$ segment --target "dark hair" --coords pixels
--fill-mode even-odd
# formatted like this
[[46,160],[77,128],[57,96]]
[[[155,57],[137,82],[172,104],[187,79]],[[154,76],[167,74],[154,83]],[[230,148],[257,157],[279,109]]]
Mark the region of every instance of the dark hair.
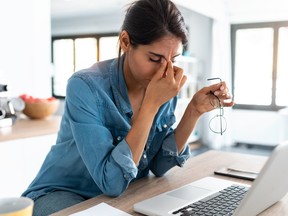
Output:
[[[122,26],[121,31],[125,30],[129,34],[130,40],[131,45],[135,47],[139,45],[148,45],[165,36],[171,34],[181,39],[183,46],[184,46],[188,43],[187,35],[187,31],[184,20],[183,16],[174,3],[169,0],[138,0],[133,2],[128,9]],[[121,49],[119,49],[119,54],[121,53]]]

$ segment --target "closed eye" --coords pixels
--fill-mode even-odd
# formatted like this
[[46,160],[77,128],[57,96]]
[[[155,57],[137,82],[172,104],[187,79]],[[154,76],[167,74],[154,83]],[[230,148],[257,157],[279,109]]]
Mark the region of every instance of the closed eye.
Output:
[[162,58],[156,59],[149,58],[150,61],[157,63],[161,63]]
[[[161,63],[162,59],[162,58],[157,59],[149,58],[150,61],[157,63]],[[176,61],[176,59],[174,58],[170,60],[172,61],[170,62],[175,63]]]

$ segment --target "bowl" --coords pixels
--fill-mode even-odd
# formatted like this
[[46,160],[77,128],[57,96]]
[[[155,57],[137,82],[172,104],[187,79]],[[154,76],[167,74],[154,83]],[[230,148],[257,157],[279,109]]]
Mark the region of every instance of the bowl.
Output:
[[43,119],[48,117],[54,114],[58,108],[59,106],[59,100],[55,99],[56,100],[48,100],[42,99],[44,100],[40,100],[29,102],[30,101],[25,101],[25,107],[22,112],[28,117],[32,119]]

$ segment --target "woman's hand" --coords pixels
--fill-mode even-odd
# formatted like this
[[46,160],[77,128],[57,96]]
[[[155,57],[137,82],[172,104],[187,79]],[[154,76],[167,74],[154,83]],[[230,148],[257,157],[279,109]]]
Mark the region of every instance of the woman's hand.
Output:
[[206,112],[208,112],[216,108],[215,104],[220,102],[217,98],[217,96],[220,100],[221,106],[226,107],[231,107],[235,104],[234,103],[231,99],[233,98],[232,97],[229,93],[228,89],[225,82],[220,82],[220,83],[208,86],[201,89],[194,95],[188,106],[190,110],[190,111],[199,116]]
[[169,100],[174,97],[179,93],[187,78],[183,73],[183,69],[180,68],[173,65],[171,61],[168,61],[168,62],[164,60],[161,66],[157,72],[155,74],[147,87],[143,103],[148,101],[158,108],[163,104]]
[[158,110],[161,105],[169,100],[173,97],[176,96],[184,84],[186,80],[186,76],[183,75],[183,70],[177,67],[173,67],[171,60],[168,62],[164,61],[161,65],[159,69],[152,78],[147,87],[141,107],[138,113],[135,118],[130,131],[129,132],[126,137],[126,141],[130,147],[135,164],[138,165],[139,162],[143,153],[144,147],[147,142],[148,136],[156,114]]

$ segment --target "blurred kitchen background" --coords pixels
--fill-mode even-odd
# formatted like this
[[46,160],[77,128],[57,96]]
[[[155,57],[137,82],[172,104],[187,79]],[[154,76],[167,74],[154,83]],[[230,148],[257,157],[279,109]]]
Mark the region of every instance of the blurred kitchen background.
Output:
[[[227,129],[223,135],[213,133],[209,128],[209,122],[218,112],[213,112],[203,115],[191,137],[190,141],[209,148],[222,149],[227,149],[236,147],[248,149],[252,152],[256,149],[264,149],[271,150],[283,140],[288,139],[288,99],[287,95],[288,87],[286,83],[288,79],[288,0],[173,0],[182,12],[189,31],[189,42],[188,46],[177,64],[181,65],[189,76],[188,82],[179,96],[179,107],[176,115],[180,117],[183,109],[196,90],[211,83],[206,78],[219,77],[227,82],[236,103],[234,108],[224,108],[224,114],[227,124]],[[131,0],[25,0],[0,2],[0,25],[1,29],[0,40],[0,84],[8,86],[8,91],[0,92],[0,98],[12,98],[24,94],[45,98],[53,96],[62,101],[55,115],[61,117],[65,100],[65,90],[67,78],[75,71],[87,67],[96,62],[117,56],[117,38],[127,7]],[[33,169],[37,170],[50,147],[55,143],[56,134],[35,137],[31,145],[31,139],[0,140],[0,147],[5,149],[0,151],[0,162],[5,161],[1,152],[8,151],[15,153],[14,159],[19,157],[23,158],[30,157],[32,147],[38,156]],[[5,135],[7,129],[0,128],[1,136]],[[19,151],[29,151],[24,157]],[[31,175],[25,181],[25,185],[32,179]],[[38,146],[46,143],[44,149]],[[1,169],[5,168],[7,172],[8,168],[1,165]],[[6,160],[11,160],[11,156],[7,156]],[[39,149],[35,151],[36,142]],[[26,150],[30,144],[31,150]]]

